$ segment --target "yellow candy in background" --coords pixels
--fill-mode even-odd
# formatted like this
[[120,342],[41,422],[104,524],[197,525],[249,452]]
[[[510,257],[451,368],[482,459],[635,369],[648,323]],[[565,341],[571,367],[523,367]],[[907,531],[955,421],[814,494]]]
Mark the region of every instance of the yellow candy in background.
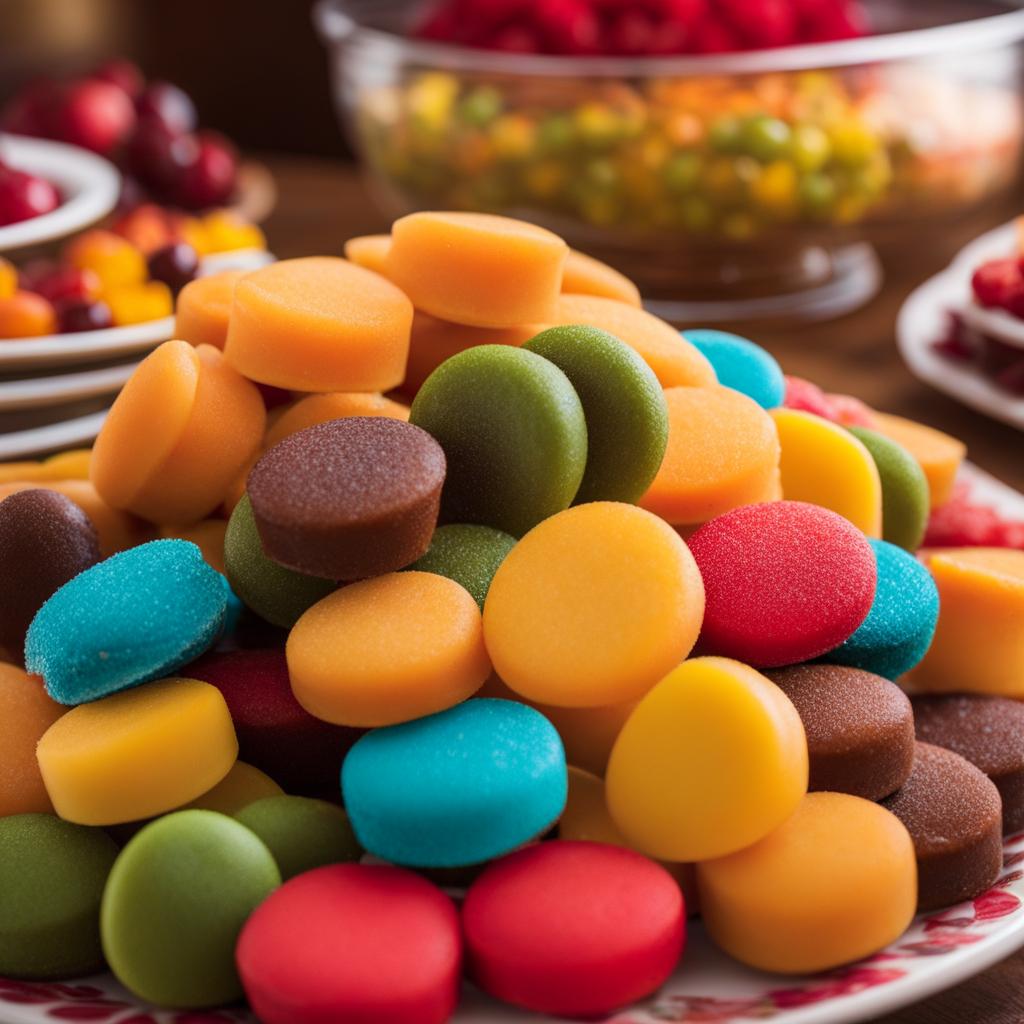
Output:
[[258,768],[241,761],[236,761],[225,777],[209,790],[186,805],[187,809],[205,809],[228,815],[232,815],[258,800],[266,798],[284,795],[284,790],[269,776]]

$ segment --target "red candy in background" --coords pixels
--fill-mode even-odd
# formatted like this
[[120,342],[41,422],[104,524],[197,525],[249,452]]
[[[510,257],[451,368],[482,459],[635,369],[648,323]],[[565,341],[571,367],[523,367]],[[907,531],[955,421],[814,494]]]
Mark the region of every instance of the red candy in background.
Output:
[[923,543],[925,548],[948,547],[1006,547],[1024,550],[1024,521],[1009,520],[992,507],[974,500],[969,484],[959,483],[947,503],[932,511]]
[[706,612],[698,646],[701,653],[731,657],[756,667],[776,667],[813,659],[838,646],[858,628],[870,610],[875,591],[877,571],[873,551],[861,531],[831,510],[802,502],[784,501],[741,507],[706,523],[687,541],[705,584]]
[[[452,900],[428,881],[410,871],[388,866],[339,864],[313,870],[290,880],[258,907],[242,930],[236,950],[237,967],[249,1002],[263,1024],[444,1024],[455,1008],[459,989],[462,952],[458,915]],[[542,933],[546,923],[539,917],[534,925]]]

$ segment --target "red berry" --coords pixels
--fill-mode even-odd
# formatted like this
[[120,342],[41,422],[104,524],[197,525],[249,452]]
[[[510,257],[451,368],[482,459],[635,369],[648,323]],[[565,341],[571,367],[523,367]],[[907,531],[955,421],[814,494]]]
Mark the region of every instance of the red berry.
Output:
[[535,32],[528,28],[520,26],[512,25],[495,34],[490,42],[489,47],[495,50],[512,53],[530,54],[542,52],[543,48]]
[[64,301],[92,301],[101,291],[101,281],[93,271],[69,265],[55,264],[45,273],[36,273],[30,287],[27,283],[26,288],[45,298],[54,304]]
[[176,134],[182,134],[194,131],[198,120],[195,107],[191,99],[183,90],[168,82],[156,81],[147,86],[136,102],[136,108],[140,118],[152,116],[160,120],[169,131]]
[[195,248],[184,242],[177,242],[159,249],[150,256],[148,262],[148,270],[150,278],[165,283],[175,295],[195,278],[199,263]]
[[819,42],[836,41],[861,37],[868,33],[867,18],[864,10],[859,3],[836,3],[823,8],[820,13],[809,18],[803,32],[804,40],[810,42]]
[[185,169],[198,158],[198,143],[192,135],[175,132],[168,128],[162,120],[151,114],[140,119],[138,126],[127,147],[127,167],[139,180],[161,195],[169,195],[182,178]]
[[15,133],[40,137],[50,137],[53,133],[53,109],[59,90],[57,83],[50,79],[39,79],[27,85],[7,104],[0,119],[0,128]]
[[613,53],[629,56],[639,56],[649,54],[654,46],[656,28],[654,20],[648,13],[636,8],[625,10],[614,18],[609,27],[608,34],[609,47]]
[[600,27],[598,19],[585,0],[539,0],[534,15],[534,21],[547,44],[547,49],[552,52],[573,55],[596,53]]
[[114,326],[111,311],[107,303],[96,301],[85,301],[74,299],[66,299],[57,304],[56,309],[60,333],[75,333],[109,328]]
[[185,207],[191,209],[201,209],[224,204],[230,199],[236,187],[237,175],[237,159],[234,149],[228,141],[215,133],[203,132],[196,136],[198,147],[194,158],[184,167],[181,178],[175,191],[177,200]]
[[742,49],[740,42],[732,30],[717,17],[712,16],[705,19],[696,29],[693,46],[694,52],[704,54],[730,53]]
[[776,47],[792,43],[796,37],[796,19],[789,0],[721,0],[720,5],[725,16],[742,39],[756,47]]
[[56,189],[51,183],[33,175],[17,170],[5,169],[0,171],[0,226],[21,222],[52,211],[60,205],[60,198]]
[[1016,258],[989,261],[977,269],[972,278],[972,287],[977,300],[982,306],[1008,308],[1012,299],[1024,289],[1024,275]]
[[128,95],[133,100],[142,93],[145,83],[144,75],[136,64],[126,59],[112,59],[100,66],[92,75],[94,79],[104,81],[116,86]]
[[54,119],[55,134],[62,140],[108,156],[125,140],[133,128],[136,118],[132,102],[122,89],[105,81],[87,80],[70,85],[57,103]]

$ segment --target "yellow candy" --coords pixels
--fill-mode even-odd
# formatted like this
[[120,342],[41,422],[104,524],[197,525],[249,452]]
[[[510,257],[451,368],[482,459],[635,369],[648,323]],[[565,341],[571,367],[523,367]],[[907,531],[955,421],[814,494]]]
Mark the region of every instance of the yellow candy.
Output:
[[148,322],[172,316],[174,309],[172,293],[165,283],[158,281],[150,281],[142,284],[121,286],[104,291],[104,300],[110,308],[115,326],[124,326]]
[[781,480],[784,497],[788,500],[807,502],[828,508],[847,519],[870,537],[880,537],[882,528],[882,492],[878,470],[869,452],[859,440],[843,428],[812,414],[790,409],[778,409],[773,412],[781,446]]
[[5,299],[10,297],[17,291],[18,281],[18,274],[16,269],[12,263],[4,258],[0,257],[0,299]]
[[201,227],[204,240],[204,255],[214,253],[251,249],[262,250],[266,248],[266,239],[260,228],[232,210],[215,210],[202,218]]
[[652,857],[675,861],[695,861],[725,855],[759,840],[794,812],[807,788],[808,762],[806,738],[798,713],[781,689],[750,667],[725,658],[700,658],[683,663],[656,686],[640,703],[627,721],[613,748],[606,780],[608,805],[614,820],[633,846]]
[[48,458],[42,464],[43,468],[49,475],[48,479],[61,480],[89,480],[90,462],[92,453],[91,449],[76,449],[59,453]]
[[37,756],[46,789],[57,813],[66,820],[85,825],[111,825],[150,817],[173,810],[209,791],[228,774],[237,757],[238,745],[228,708],[218,689],[208,683],[176,677],[148,684],[74,708],[51,725],[38,744]]
[[598,776],[571,765],[568,769],[568,793],[566,805],[558,826],[560,839],[590,841],[625,847],[631,846],[611,817],[606,804],[604,781]]
[[271,778],[263,772],[251,765],[237,760],[226,776],[211,789],[186,805],[187,809],[205,809],[228,815],[232,815],[260,799],[284,795],[284,790]]

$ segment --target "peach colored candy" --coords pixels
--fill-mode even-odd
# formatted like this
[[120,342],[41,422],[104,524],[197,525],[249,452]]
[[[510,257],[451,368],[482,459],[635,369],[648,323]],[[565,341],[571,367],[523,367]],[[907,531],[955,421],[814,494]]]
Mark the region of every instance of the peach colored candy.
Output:
[[356,416],[365,417],[379,416],[407,421],[409,416],[408,407],[375,393],[328,393],[307,396],[285,409],[266,433],[264,447],[270,448],[285,438],[297,432],[326,421]]
[[199,547],[206,562],[213,568],[223,574],[225,570],[224,561],[224,540],[227,528],[227,520],[214,518],[201,521],[191,526],[164,527],[159,533],[162,538],[180,539],[192,542]]
[[613,299],[588,295],[564,295],[559,300],[557,314],[553,321],[555,325],[584,324],[602,329],[614,335],[632,348],[645,360],[664,388],[679,386],[710,387],[717,384],[715,373],[709,361],[672,326],[644,310]]
[[27,675],[23,670],[13,665],[0,663],[0,720],[3,730],[3,743],[0,749],[0,817],[28,813],[52,813],[52,805],[45,788],[36,757],[36,745],[48,728],[68,710],[48,698],[39,678]]
[[337,257],[310,257],[277,262],[245,276],[236,285],[225,351],[226,358],[236,370],[252,380],[282,388],[316,392],[355,391],[386,391],[401,383],[407,358],[413,310],[408,298],[384,277]]
[[900,937],[912,920],[917,899],[917,871],[912,841],[905,827],[889,810],[859,797],[828,792],[806,794],[793,815],[763,839],[731,855],[697,865],[703,919],[711,937],[732,957],[760,970],[783,973],[810,973],[831,969],[874,953]]
[[184,809],[202,809],[214,811],[231,816],[260,799],[284,795],[284,790],[269,776],[258,768],[237,760],[222,780],[205,793],[185,805]]
[[207,344],[223,350],[225,345],[235,286],[244,273],[240,270],[228,270],[215,274],[198,278],[188,283],[179,294],[176,303],[176,317],[175,336],[195,345]]
[[92,449],[75,449],[58,453],[47,458],[42,464],[44,470],[55,480],[89,480]]
[[781,481],[785,500],[806,502],[830,509],[848,520],[870,537],[880,538],[882,531],[882,490],[878,470],[873,458],[861,441],[842,427],[809,413],[788,409],[772,410],[781,446]]
[[562,283],[562,293],[598,296],[616,300],[638,308],[642,306],[640,292],[636,285],[624,275],[610,266],[586,254],[570,249],[564,268]]
[[92,481],[101,497],[114,507],[127,510],[152,521],[166,524],[195,523],[218,507],[239,474],[261,445],[267,413],[258,389],[232,369],[217,349],[206,345],[195,348],[183,341],[165,342],[140,364],[117,398],[95,444],[91,468]]
[[773,499],[776,490],[780,452],[777,432],[770,416],[754,401],[733,389],[678,387],[664,391],[669,413],[669,442],[659,473],[638,504],[676,526],[700,524],[739,506]]
[[966,446],[960,441],[931,427],[898,416],[874,412],[873,429],[901,445],[919,462],[929,483],[932,508],[938,507],[946,503],[951,496],[956,475],[966,455]]
[[940,609],[936,632],[929,652],[908,677],[914,692],[970,692],[1024,699],[1024,551],[1008,549],[966,548],[930,552],[925,561],[939,589]]
[[386,262],[391,246],[391,236],[384,234],[352,237],[344,243],[344,255],[350,262],[387,277]]
[[552,322],[569,246],[554,233],[526,222],[488,214],[449,212],[422,212],[403,217],[392,225],[392,242],[386,264],[387,275],[408,294],[416,308],[451,322],[483,327],[512,327],[527,323]]

